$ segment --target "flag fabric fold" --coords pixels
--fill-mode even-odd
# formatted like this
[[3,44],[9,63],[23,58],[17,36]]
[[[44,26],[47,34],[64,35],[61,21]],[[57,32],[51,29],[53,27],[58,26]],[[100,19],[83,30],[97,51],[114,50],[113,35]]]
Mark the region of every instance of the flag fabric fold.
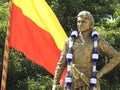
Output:
[[10,33],[10,37],[9,41],[10,47],[11,47],[23,53],[24,53],[24,55],[32,61],[39,65],[44,67],[47,71],[54,75],[54,72],[58,61],[63,47],[64,42],[67,37],[64,31],[57,18],[45,0],[12,0],[12,3],[10,15],[10,22],[9,20],[10,25],[9,29]]

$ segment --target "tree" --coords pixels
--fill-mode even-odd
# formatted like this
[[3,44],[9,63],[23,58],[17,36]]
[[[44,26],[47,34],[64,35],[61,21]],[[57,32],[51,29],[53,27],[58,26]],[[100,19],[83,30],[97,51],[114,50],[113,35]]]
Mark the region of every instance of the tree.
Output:
[[112,6],[116,6],[119,2],[119,0],[113,1],[115,0],[101,0],[97,1],[91,0],[87,1],[89,0],[74,0],[76,1],[70,0],[47,0],[49,4],[53,10],[56,14],[58,18],[64,29],[68,35],[72,32],[71,31],[76,29],[76,17],[79,12],[83,10],[87,10],[91,12],[93,14],[95,21],[95,25],[99,26],[100,24],[104,26],[104,23],[107,21],[105,20],[104,22],[104,18],[108,16],[106,15],[113,15],[116,10],[115,11],[115,7]]

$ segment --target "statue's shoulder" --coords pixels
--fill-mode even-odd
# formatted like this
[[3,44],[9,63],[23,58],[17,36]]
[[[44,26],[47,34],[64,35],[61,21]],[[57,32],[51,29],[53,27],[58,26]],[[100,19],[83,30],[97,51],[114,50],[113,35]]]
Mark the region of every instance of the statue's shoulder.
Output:
[[103,37],[99,36],[98,41],[106,41]]
[[104,46],[102,45],[106,45],[109,44],[107,40],[104,39],[106,38],[100,37],[98,39],[98,44]]

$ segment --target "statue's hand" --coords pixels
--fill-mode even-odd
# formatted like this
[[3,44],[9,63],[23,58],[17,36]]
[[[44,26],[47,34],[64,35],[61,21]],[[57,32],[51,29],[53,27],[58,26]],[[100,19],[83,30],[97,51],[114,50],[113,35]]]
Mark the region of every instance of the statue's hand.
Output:
[[95,87],[93,87],[93,90],[97,90],[97,88]]
[[57,90],[57,85],[53,85],[52,88],[52,90]]
[[100,71],[99,71],[96,76],[97,78],[98,79],[102,77],[103,75],[104,74]]

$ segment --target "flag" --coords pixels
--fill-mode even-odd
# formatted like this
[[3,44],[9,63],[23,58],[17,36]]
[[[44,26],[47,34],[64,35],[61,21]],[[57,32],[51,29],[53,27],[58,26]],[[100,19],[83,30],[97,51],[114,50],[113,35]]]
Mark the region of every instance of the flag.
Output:
[[64,42],[67,37],[64,31],[57,18],[51,9],[48,5],[45,0],[12,0],[12,2],[10,14],[10,21],[9,19],[10,27],[9,25],[10,37],[9,41],[10,47],[11,47],[21,52],[28,58],[35,63],[39,65],[44,67],[47,71],[54,75],[54,72],[58,61],[63,47]]

